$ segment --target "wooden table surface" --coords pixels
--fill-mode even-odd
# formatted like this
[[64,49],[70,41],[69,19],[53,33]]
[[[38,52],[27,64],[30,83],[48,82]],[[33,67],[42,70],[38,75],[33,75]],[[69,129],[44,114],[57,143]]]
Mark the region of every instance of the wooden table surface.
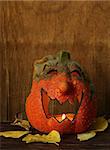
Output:
[[[56,150],[66,150],[70,149],[75,150],[82,150],[89,149],[93,150],[97,149],[110,150],[110,126],[107,130],[101,133],[98,133],[96,137],[87,141],[85,141],[81,142],[77,140],[75,135],[64,135],[61,137],[62,141],[61,141],[59,146],[57,146],[53,144],[36,143],[32,143],[26,144],[26,143],[21,141],[22,138],[16,139],[0,137],[0,149],[5,150],[9,149],[10,150],[17,150],[15,149],[24,150]],[[0,131],[17,130],[23,130],[19,127],[12,126],[8,123],[1,123],[0,126]]]

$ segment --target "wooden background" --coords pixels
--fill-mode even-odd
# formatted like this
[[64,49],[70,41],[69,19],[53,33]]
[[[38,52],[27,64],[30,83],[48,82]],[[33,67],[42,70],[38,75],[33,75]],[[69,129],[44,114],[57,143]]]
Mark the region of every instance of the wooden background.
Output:
[[2,121],[13,120],[16,112],[20,111],[24,111],[24,104],[27,97],[30,91],[32,79],[33,63],[36,58],[40,58],[45,55],[49,54],[53,54],[60,50],[65,49],[69,50],[71,53],[73,58],[84,66],[95,84],[98,103],[98,113],[101,114],[110,113],[110,2],[72,2],[65,2],[61,1],[57,2],[40,2],[42,1],[37,2],[33,1],[27,2],[22,1],[18,2],[0,2],[0,66],[0,108],[1,106],[0,115]]

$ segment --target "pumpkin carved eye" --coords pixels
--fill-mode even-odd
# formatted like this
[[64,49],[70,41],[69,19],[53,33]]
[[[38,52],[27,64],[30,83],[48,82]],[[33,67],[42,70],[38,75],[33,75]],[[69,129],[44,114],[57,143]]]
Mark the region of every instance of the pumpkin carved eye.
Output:
[[74,76],[82,77],[81,76],[81,75],[79,71],[77,70],[75,70],[70,73]]
[[52,75],[56,75],[58,73],[57,70],[51,69],[53,70],[48,71],[47,74]]

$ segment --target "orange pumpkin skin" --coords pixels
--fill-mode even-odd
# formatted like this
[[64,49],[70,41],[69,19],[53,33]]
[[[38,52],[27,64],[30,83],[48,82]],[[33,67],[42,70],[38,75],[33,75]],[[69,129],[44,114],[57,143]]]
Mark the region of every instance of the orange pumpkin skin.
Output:
[[[65,73],[65,69],[63,72],[58,72],[49,76],[52,76],[46,79],[44,78],[38,81],[33,79],[31,92],[26,101],[26,112],[28,119],[32,126],[42,132],[46,132],[47,133],[53,130],[57,130],[61,133],[78,133],[86,131],[90,126],[92,122],[96,116],[96,102],[95,97],[94,95],[91,99],[91,91],[90,86],[88,81],[87,80],[86,85],[83,80],[79,80],[78,75],[75,71],[70,73],[71,77],[68,77],[66,71]],[[74,114],[74,120],[72,121],[67,118],[66,118],[61,122],[59,122],[56,118],[49,114],[48,109],[49,102],[51,101],[49,98],[53,99],[51,100],[57,99],[60,104],[63,104],[68,100],[70,104],[74,104],[75,99],[77,98],[78,103],[80,104],[76,114]],[[83,94],[83,99],[82,97]]]

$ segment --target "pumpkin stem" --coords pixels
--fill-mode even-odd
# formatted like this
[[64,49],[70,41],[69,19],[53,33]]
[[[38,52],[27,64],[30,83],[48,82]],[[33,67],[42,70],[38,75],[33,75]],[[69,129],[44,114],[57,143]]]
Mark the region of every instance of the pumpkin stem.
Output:
[[61,63],[66,64],[67,64],[67,63],[70,59],[70,53],[66,51],[61,51],[58,53],[58,57]]

